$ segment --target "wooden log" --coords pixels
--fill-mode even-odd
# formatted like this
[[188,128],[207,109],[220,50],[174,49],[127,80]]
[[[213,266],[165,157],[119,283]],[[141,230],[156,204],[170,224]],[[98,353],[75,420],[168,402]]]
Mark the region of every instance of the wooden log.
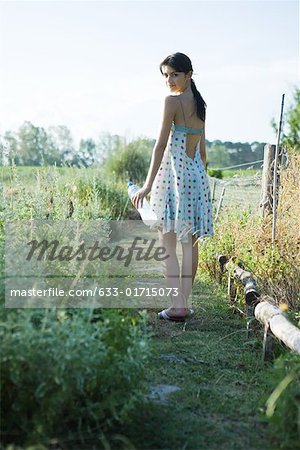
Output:
[[[242,268],[237,265],[233,267],[233,272],[236,279],[242,283],[244,287],[245,299],[247,305],[252,306],[256,305],[257,304],[259,300],[258,299],[260,296],[256,283],[252,276],[250,272],[246,271]],[[228,262],[225,266],[229,271],[232,266],[230,265],[233,263]]]
[[245,298],[247,306],[248,305],[252,305],[252,306],[258,302],[258,298],[260,297],[260,294],[258,290],[257,285],[250,272],[244,270],[238,266],[234,266],[234,274],[237,279],[241,281],[244,287]]
[[254,312],[256,319],[263,324],[265,327],[270,329],[274,336],[275,336],[285,344],[289,348],[299,354],[300,354],[300,329],[295,326],[287,319],[279,308],[273,305],[267,301],[262,301],[255,306]]
[[224,266],[228,261],[229,258],[225,255],[221,254],[218,254],[217,257],[219,263],[222,268],[224,268]]
[[227,261],[228,261],[228,257],[224,255],[220,254],[217,255],[217,259],[218,261],[220,266],[220,270],[218,274],[217,280],[220,284],[221,283],[223,272],[224,274],[224,267]]

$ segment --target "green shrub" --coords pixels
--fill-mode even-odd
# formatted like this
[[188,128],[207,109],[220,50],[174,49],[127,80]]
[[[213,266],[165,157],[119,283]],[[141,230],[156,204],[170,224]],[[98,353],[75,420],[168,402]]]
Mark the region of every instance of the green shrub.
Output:
[[118,153],[112,154],[105,163],[105,171],[116,179],[122,181],[124,184],[127,180],[139,184],[145,181],[148,171],[151,157],[150,142],[147,140],[139,140],[129,144]]
[[0,325],[1,351],[2,437],[5,444],[13,444],[29,445],[37,442],[45,444],[47,439],[70,430],[86,435],[93,431],[105,431],[114,423],[123,421],[127,416],[142,392],[144,368],[148,353],[148,349],[144,327],[145,320],[143,316],[119,310],[17,310],[9,311],[5,321],[1,320]]
[[207,174],[211,177],[212,177],[216,178],[221,179],[223,178],[223,174],[222,170],[218,169],[207,169]]

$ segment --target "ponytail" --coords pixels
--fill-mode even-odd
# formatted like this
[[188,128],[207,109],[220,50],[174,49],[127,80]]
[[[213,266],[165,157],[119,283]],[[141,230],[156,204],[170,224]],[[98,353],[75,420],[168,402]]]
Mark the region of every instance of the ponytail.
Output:
[[197,108],[197,116],[203,121],[205,121],[206,113],[206,104],[201,95],[197,89],[195,83],[193,79],[191,79],[191,88],[193,93],[196,100]]

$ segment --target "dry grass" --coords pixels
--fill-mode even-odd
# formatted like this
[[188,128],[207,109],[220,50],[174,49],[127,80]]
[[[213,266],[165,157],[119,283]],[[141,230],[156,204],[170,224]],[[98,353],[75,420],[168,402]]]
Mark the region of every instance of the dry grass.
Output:
[[277,214],[275,247],[272,249],[272,215],[263,219],[251,211],[237,211],[224,213],[215,225],[215,234],[212,240],[200,246],[200,268],[208,269],[214,277],[218,272],[218,267],[215,255],[221,253],[236,257],[244,262],[246,268],[252,272],[254,276],[259,282],[262,292],[273,297],[276,303],[287,303],[292,310],[300,311],[300,180],[300,153],[290,150],[288,165],[282,169],[280,178],[279,199]]
[[281,174],[281,184],[279,192],[279,199],[276,232],[276,247],[280,258],[287,267],[284,280],[274,286],[271,284],[273,292],[284,300],[287,300],[291,307],[300,309],[300,215],[300,156],[299,152],[291,152],[289,156],[289,164],[286,170],[283,170]]

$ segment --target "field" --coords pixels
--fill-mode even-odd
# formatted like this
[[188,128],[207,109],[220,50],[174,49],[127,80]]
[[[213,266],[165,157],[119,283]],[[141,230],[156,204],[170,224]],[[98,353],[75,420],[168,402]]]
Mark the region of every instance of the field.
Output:
[[[256,172],[246,176],[227,176],[222,180],[210,178],[211,189],[215,183],[215,212],[224,186],[226,193],[216,226],[215,238],[205,245],[199,244],[200,260],[192,300],[194,315],[184,324],[162,322],[157,319],[157,308],[57,308],[4,308],[5,284],[4,259],[4,227],[7,221],[41,220],[43,224],[64,223],[99,223],[103,221],[137,219],[137,214],[129,200],[125,183],[110,178],[100,169],[41,168],[11,167],[1,168],[2,192],[0,241],[1,255],[1,301],[2,375],[1,388],[4,404],[9,409],[2,434],[2,448],[14,450],[20,449],[43,450],[52,448],[89,450],[96,449],[227,449],[298,449],[298,431],[295,412],[298,407],[294,400],[298,395],[297,379],[283,394],[271,422],[266,417],[266,402],[283,377],[281,368],[261,362],[263,330],[259,329],[247,340],[245,316],[238,311],[245,307],[239,299],[238,309],[226,301],[226,283],[220,286],[213,280],[216,269],[216,252],[226,252],[243,260],[248,268],[257,275],[262,289],[271,294],[280,302],[288,296],[291,318],[296,324],[299,310],[298,281],[287,277],[288,272],[295,278],[299,272],[293,261],[298,254],[289,255],[296,227],[297,208],[290,209],[296,195],[295,181],[300,159],[295,158],[294,165],[282,181],[281,203],[278,213],[278,260],[272,266],[273,256],[268,254],[270,233],[259,220],[260,175]],[[155,275],[163,283],[162,273],[150,264],[141,263],[134,276],[140,282]],[[278,342],[275,348],[275,358],[289,358],[289,352]],[[290,211],[288,231],[286,208]],[[165,394],[167,388],[174,393]]]

